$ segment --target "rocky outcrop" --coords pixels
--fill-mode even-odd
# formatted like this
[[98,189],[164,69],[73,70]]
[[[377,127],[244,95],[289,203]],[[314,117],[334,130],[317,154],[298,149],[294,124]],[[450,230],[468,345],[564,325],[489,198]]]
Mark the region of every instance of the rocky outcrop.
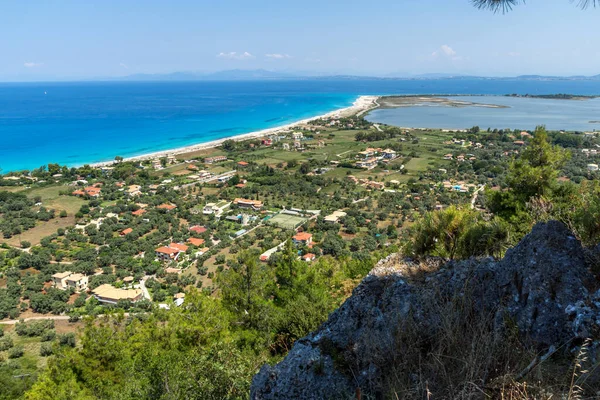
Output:
[[434,337],[444,320],[442,304],[462,301],[464,309],[475,315],[489,315],[493,331],[517,330],[521,341],[527,345],[542,351],[552,346],[565,348],[587,338],[600,339],[600,293],[597,281],[591,272],[589,254],[567,228],[557,221],[538,225],[515,247],[509,250],[501,262],[490,259],[452,262],[422,276],[411,262],[392,257],[381,261],[354,291],[352,296],[315,332],[297,341],[285,359],[275,366],[265,365],[253,379],[251,394],[252,400],[281,399],[323,399],[354,398],[358,389],[364,395],[377,395],[385,376],[386,366],[402,349],[401,332],[409,326],[417,328],[423,337]]

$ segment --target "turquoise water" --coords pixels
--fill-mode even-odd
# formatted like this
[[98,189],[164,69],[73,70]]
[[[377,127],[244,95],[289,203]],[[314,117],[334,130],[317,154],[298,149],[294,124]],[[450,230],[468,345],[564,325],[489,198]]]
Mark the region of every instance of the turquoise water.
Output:
[[[288,81],[210,82],[108,82],[0,84],[0,172],[35,168],[48,163],[58,163],[73,166],[114,159],[117,155],[125,157],[201,143],[221,138],[278,126],[348,106],[360,95],[375,94],[480,94],[487,95],[513,93],[559,93],[600,94],[600,82],[570,81],[447,80],[314,80]],[[424,114],[425,119],[415,120],[416,125],[427,126],[435,121]],[[466,119],[461,127],[474,125]],[[486,127],[491,123],[483,121],[479,124]],[[372,115],[377,119],[379,111]]]
[[440,105],[431,105],[374,110],[366,117],[370,121],[404,127],[416,127],[460,129],[476,126],[485,129],[489,127],[501,129],[519,129],[532,130],[538,125],[544,124],[550,130],[566,130],[587,131],[600,130],[600,98],[585,100],[558,100],[534,98],[515,98],[509,97],[473,96],[459,97],[449,97],[461,101],[505,106],[510,108],[494,108],[473,106],[461,107],[455,107]]

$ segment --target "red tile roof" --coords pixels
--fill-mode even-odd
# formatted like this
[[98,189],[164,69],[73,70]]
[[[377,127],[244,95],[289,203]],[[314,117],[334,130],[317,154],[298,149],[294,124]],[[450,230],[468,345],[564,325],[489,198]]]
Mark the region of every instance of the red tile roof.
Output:
[[131,228],[127,228],[121,231],[122,236],[123,235],[126,235],[133,232],[133,229]]
[[312,239],[312,234],[305,232],[300,232],[293,236],[293,239],[297,241],[307,241]]
[[189,243],[193,245],[198,247],[204,244],[205,242],[205,240],[204,239],[194,238],[190,238],[186,241]]
[[205,227],[196,225],[189,228],[189,231],[199,233],[197,234],[201,234],[207,231],[207,230]]
[[142,214],[146,213],[146,210],[142,209],[138,209],[138,210],[132,212],[132,215],[139,216],[144,215]]

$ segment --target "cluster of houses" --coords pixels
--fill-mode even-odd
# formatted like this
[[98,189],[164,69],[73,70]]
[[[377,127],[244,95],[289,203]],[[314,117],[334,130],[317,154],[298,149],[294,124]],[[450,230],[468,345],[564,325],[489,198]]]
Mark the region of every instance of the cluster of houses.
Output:
[[476,187],[476,185],[474,184],[467,184],[466,182],[462,181],[454,183],[449,181],[443,181],[442,184],[445,189],[452,191],[463,193],[467,193],[472,189]]
[[101,183],[97,183],[92,186],[88,186],[83,188],[84,189],[77,189],[72,192],[72,195],[77,196],[87,196],[96,198],[100,196],[101,192],[101,188],[102,184]]
[[364,186],[364,187],[368,189],[379,190],[384,190],[385,188],[385,183],[383,182],[372,181],[368,179],[364,178],[359,179],[352,175],[348,175],[347,179],[358,185]]
[[356,157],[357,160],[355,164],[356,167],[370,170],[376,167],[379,162],[388,162],[394,159],[398,156],[396,151],[389,149],[382,150],[381,148],[367,148],[367,149],[358,153]]
[[[116,288],[109,284],[104,284],[92,290],[93,296],[102,303],[117,305],[119,300],[127,300],[132,302],[136,302],[142,298],[142,291],[139,289],[122,289]],[[88,290],[88,277],[80,273],[74,273],[70,271],[66,271],[52,275],[53,286],[62,290],[72,289],[76,292],[83,292]],[[124,282],[133,283],[133,277],[124,278]]]
[[[463,162],[467,160],[471,161],[475,161],[476,159],[475,155],[471,154],[462,154],[457,156],[456,157],[456,161],[461,162]],[[450,153],[446,154],[442,157],[446,160],[454,160],[454,155]]]
[[216,156],[212,157],[204,158],[204,163],[207,164],[213,164],[215,163],[227,161],[227,156]]

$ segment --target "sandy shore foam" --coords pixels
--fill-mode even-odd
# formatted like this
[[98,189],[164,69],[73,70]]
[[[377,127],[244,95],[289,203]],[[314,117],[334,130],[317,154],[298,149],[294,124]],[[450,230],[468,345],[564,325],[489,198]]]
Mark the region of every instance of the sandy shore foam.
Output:
[[[155,159],[170,156],[174,156],[213,148],[220,145],[225,141],[230,139],[239,141],[264,137],[269,135],[287,132],[311,121],[322,118],[341,118],[356,115],[361,115],[378,106],[377,100],[380,96],[359,96],[352,106],[336,110],[322,115],[304,119],[296,122],[285,125],[253,132],[223,138],[194,145],[144,154],[142,155],[124,158],[124,161],[141,161]],[[116,162],[112,159],[111,161],[92,163],[88,164],[95,167],[109,166]]]

